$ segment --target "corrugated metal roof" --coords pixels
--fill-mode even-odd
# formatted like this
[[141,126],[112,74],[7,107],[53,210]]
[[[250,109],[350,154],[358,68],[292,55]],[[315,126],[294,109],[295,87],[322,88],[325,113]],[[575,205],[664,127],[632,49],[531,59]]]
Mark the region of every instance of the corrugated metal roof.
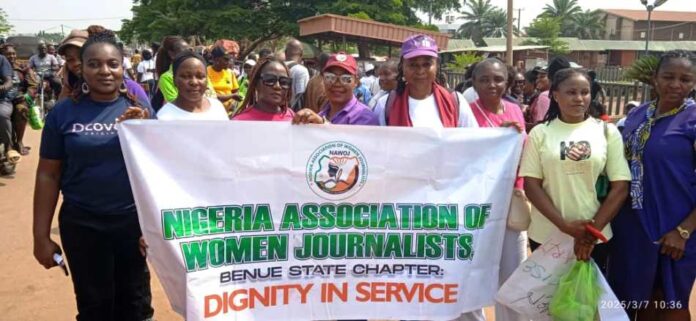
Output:
[[[506,46],[486,46],[484,47],[480,47],[457,49],[440,51],[440,53],[450,53],[469,52],[467,51],[476,52],[506,52]],[[532,50],[539,50],[549,48],[546,46],[540,46],[531,45],[527,46],[513,46],[513,51]]]
[[[595,40],[572,38],[558,38],[562,41],[567,43],[570,51],[601,51],[614,50],[641,51],[645,50],[645,41],[619,40]],[[696,41],[651,41],[649,45],[651,51],[662,52],[679,49],[691,51],[696,51]],[[484,38],[484,42],[489,46],[505,46],[506,38]],[[513,38],[513,45],[516,46],[528,40],[534,40],[534,38]]]
[[[696,22],[696,12],[676,11],[671,11],[653,10],[651,17],[652,21],[686,22]],[[598,9],[612,15],[613,15],[629,19],[635,21],[647,21],[648,15],[646,10],[637,10],[615,9]]]
[[357,39],[396,46],[400,46],[407,37],[418,34],[426,34],[432,37],[436,41],[439,48],[447,48],[449,37],[447,34],[438,32],[384,23],[371,20],[366,20],[355,18],[331,14],[320,15],[309,17],[298,20],[299,29],[299,35],[302,37],[310,36],[319,38],[324,37],[330,39],[340,39],[345,36],[349,40]]
[[477,47],[471,39],[454,39],[450,38],[448,42],[446,50],[440,51],[442,52],[459,51],[466,51],[469,49],[474,49]]

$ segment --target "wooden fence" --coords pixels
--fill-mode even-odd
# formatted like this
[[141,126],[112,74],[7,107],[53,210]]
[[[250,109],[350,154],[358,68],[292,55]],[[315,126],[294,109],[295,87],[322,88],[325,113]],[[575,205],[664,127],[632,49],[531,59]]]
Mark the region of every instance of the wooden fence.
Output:
[[[615,117],[620,117],[626,114],[625,106],[628,102],[633,101],[643,102],[643,84],[638,82],[626,82],[604,81],[600,80],[599,82],[604,90],[605,94],[604,98],[601,100],[605,107],[608,115]],[[462,73],[446,71],[448,85],[452,89],[454,89],[458,83],[464,81],[464,74]]]
[[605,66],[603,67],[598,67],[594,69],[597,74],[596,79],[601,82],[618,82],[631,81],[624,77],[625,68],[617,66]]
[[624,116],[626,113],[625,107],[628,102],[633,101],[643,102],[643,89],[645,85],[639,82],[627,83],[601,82],[600,83],[604,90],[605,96],[602,102],[606,108],[608,116]]

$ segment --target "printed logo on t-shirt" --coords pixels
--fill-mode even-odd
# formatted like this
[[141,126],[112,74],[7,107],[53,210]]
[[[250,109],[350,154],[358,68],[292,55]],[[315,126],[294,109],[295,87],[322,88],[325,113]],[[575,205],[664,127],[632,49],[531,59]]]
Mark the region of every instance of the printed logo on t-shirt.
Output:
[[91,123],[87,124],[77,123],[73,123],[71,133],[78,133],[88,135],[99,135],[103,136],[110,135],[117,135],[117,123]]
[[572,142],[574,141],[566,142],[564,141],[560,143],[560,160],[566,160],[566,158],[575,161],[579,161],[589,159],[591,155],[591,147],[590,142],[586,141]]

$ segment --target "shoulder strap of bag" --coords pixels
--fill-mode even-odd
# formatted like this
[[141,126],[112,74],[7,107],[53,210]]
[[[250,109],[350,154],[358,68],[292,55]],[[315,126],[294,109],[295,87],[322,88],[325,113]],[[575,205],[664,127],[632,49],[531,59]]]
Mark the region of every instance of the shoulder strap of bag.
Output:
[[396,90],[391,90],[393,91],[390,91],[387,97],[387,99],[385,103],[385,112],[384,110],[385,116],[385,125],[387,125],[388,127],[389,121],[389,112],[392,107],[394,103],[394,99],[396,95]]

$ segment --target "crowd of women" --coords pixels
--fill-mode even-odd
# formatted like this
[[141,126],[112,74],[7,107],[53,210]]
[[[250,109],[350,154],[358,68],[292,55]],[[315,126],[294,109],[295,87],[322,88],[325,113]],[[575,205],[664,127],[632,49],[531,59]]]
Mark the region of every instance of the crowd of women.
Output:
[[[212,49],[212,63],[189,49],[182,37],[166,36],[153,59],[157,62],[142,69],[154,74],[146,79],[151,90],[147,94],[141,86],[124,78],[123,53],[111,31],[92,25],[78,41],[69,37],[59,48],[68,62],[65,96],[48,115],[42,137],[34,200],[34,256],[46,269],[57,265],[53,255],[65,251],[75,290],[79,320],[150,320],[152,315],[149,271],[145,259],[147,245],[142,241],[134,201],[115,126],[117,122],[132,119],[155,118],[160,120],[285,121],[300,124],[347,125],[395,126],[441,128],[511,127],[526,137],[518,179],[514,181],[513,203],[532,205],[529,227],[509,226],[501,237],[504,242],[499,273],[501,284],[526,257],[528,245],[534,250],[555,230],[570,235],[575,241],[575,256],[580,260],[595,259],[628,312],[639,320],[689,320],[688,301],[696,275],[696,241],[688,238],[696,228],[696,103],[687,97],[696,83],[696,57],[685,51],[665,53],[654,76],[657,98],[633,109],[627,117],[622,134],[614,125],[590,116],[591,78],[582,69],[572,69],[566,59],[556,59],[547,67],[522,74],[491,57],[469,68],[470,80],[454,92],[437,82],[441,67],[436,42],[426,35],[416,35],[404,40],[399,61],[389,61],[377,67],[379,91],[368,105],[358,100],[353,92],[360,84],[358,64],[352,55],[341,52],[323,56],[319,74],[311,79],[284,59],[297,54],[295,41],[288,44],[285,58],[272,55],[244,61],[245,92],[241,94],[236,76],[228,69],[231,56],[222,48]],[[64,197],[59,213],[61,248],[49,235],[59,193]],[[497,305],[496,320],[524,320],[514,311]],[[611,241],[601,244],[587,229],[588,224],[601,231]],[[461,315],[460,320],[485,320],[482,310]],[[607,193],[597,189],[601,182],[609,187]],[[290,108],[297,101],[304,102],[304,108]],[[639,306],[631,303],[650,302]]]

